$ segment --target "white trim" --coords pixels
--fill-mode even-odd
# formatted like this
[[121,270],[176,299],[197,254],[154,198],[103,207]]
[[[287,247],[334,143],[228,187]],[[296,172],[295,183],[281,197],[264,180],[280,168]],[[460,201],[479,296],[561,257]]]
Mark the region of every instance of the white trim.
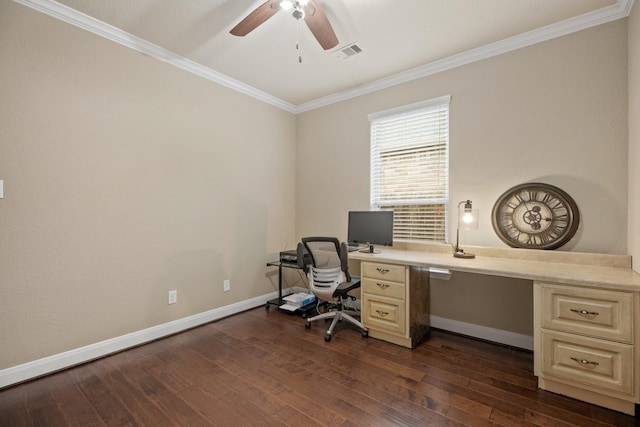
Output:
[[12,385],[102,357],[180,332],[201,325],[266,304],[267,301],[278,296],[277,291],[273,293],[253,298],[166,323],[75,349],[12,367],[0,370],[0,389]]
[[373,121],[381,119],[389,119],[395,116],[402,116],[408,113],[416,113],[422,110],[437,106],[445,105],[450,105],[451,95],[445,95],[439,97],[433,98],[425,101],[421,101],[414,103],[377,112],[371,113],[368,116],[369,121]]
[[546,41],[609,22],[626,17],[629,15],[634,0],[618,0],[616,4],[512,37],[455,55],[385,78],[351,89],[311,101],[296,106],[296,113],[301,113],[336,103],[425,77],[461,66]]
[[152,43],[140,38],[52,0],[12,0],[18,3],[46,14],[62,21],[78,27],[147,55],[218,84],[294,114],[296,109],[294,105],[253,87],[176,54]]
[[[277,297],[277,291],[272,293],[236,303],[117,337],[19,365],[0,370],[0,389],[80,364],[143,344],[247,310],[266,304],[268,300]],[[433,327],[491,341],[529,350],[533,350],[533,337],[516,333],[430,315],[430,322]],[[295,288],[283,289],[283,293],[302,291],[309,291],[305,288]]]
[[431,315],[430,320],[432,327],[465,335],[478,338],[489,341],[504,344],[515,347],[533,351],[533,336],[530,336],[508,331],[496,329],[484,326],[458,321]]
[[18,3],[39,11],[62,21],[86,30],[209,80],[291,113],[297,114],[326,106],[390,87],[505,53],[626,17],[630,12],[635,0],[617,0],[616,4],[512,37],[504,40],[471,50],[348,90],[297,105],[295,105],[194,62],[149,42],[52,0],[12,0]]

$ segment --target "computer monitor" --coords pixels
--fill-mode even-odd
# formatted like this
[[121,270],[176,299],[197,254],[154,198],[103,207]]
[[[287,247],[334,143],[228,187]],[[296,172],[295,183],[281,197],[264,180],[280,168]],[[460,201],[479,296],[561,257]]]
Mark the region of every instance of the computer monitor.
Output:
[[350,211],[348,219],[348,241],[349,245],[355,245],[366,244],[367,248],[361,250],[361,252],[377,253],[381,252],[374,249],[374,245],[392,246],[393,242],[393,211],[389,210],[383,210],[379,211]]

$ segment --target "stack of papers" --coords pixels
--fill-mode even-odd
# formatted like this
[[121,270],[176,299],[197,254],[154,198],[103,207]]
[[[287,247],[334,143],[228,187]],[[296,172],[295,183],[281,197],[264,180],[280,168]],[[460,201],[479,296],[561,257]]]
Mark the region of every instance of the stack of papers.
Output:
[[287,302],[279,307],[280,308],[289,311],[294,311],[299,309],[302,307],[312,303],[316,301],[315,295],[308,293],[295,293],[287,296],[282,299]]

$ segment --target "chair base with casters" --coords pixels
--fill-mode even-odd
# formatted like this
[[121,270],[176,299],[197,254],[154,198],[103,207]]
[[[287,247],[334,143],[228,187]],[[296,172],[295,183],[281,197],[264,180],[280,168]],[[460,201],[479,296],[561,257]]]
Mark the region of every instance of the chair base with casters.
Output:
[[331,308],[330,311],[323,313],[317,315],[306,319],[305,328],[309,329],[311,326],[311,322],[324,319],[332,319],[331,323],[325,334],[324,339],[327,343],[331,340],[335,326],[343,319],[359,328],[361,332],[362,337],[368,337],[368,329],[364,327],[360,321],[352,316],[358,316],[361,314],[354,310],[344,309],[342,298],[339,298],[335,308]]

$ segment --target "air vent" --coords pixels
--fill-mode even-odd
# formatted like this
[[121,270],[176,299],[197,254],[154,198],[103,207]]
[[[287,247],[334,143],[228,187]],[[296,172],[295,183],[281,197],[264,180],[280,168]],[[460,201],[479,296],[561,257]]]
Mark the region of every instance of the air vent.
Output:
[[339,59],[347,59],[359,54],[363,52],[362,48],[357,45],[358,44],[353,43],[339,49],[335,52]]

